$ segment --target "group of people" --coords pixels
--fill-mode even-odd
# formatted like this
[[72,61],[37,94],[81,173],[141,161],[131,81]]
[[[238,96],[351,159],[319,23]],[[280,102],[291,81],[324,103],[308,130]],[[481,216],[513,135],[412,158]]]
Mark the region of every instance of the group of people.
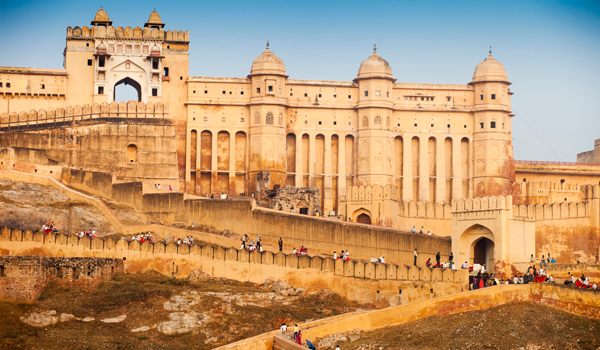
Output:
[[240,250],[247,250],[250,252],[257,250],[263,253],[263,249],[261,241],[261,235],[258,235],[256,242],[252,241],[247,234],[244,234],[241,239],[241,246]]
[[[432,268],[448,268],[455,269],[454,262],[453,260],[454,258],[452,251],[449,256],[449,262],[445,263],[446,262],[441,262],[441,257],[440,252],[437,252],[436,257],[435,255],[436,262],[437,263],[433,264],[430,257],[426,262],[426,266]],[[415,258],[415,264],[416,266],[417,251],[416,247],[414,252]]]
[[141,233],[137,235],[133,235],[131,238],[130,242],[133,241],[137,241],[141,243],[148,241],[153,243],[155,241],[151,232],[146,232],[148,233]]
[[94,230],[90,230],[86,231],[82,230],[83,231],[77,231],[76,230],[75,235],[80,238],[87,237],[91,239],[96,238],[96,231]]
[[186,236],[182,241],[179,237],[177,240],[177,245],[185,244],[191,247],[192,246],[194,245],[194,238],[191,236]]
[[[422,225],[421,228],[419,230],[419,234],[424,234],[424,228]],[[416,228],[414,225],[411,230],[411,233],[416,233]],[[427,235],[431,235],[433,234],[429,231],[428,230]]]
[[[42,232],[45,234],[55,233],[59,233],[58,229],[53,223],[49,222],[50,223],[44,223],[41,228]],[[80,230],[82,231],[77,231],[76,230],[75,235],[80,238],[87,237],[91,239],[96,238],[96,231],[94,230]]]
[[[292,336],[293,341],[300,345],[302,345],[302,333],[297,324],[296,323],[293,329],[294,329],[293,338]],[[288,328],[286,324],[287,323],[283,323],[280,328],[281,336],[285,338],[287,337]],[[306,340],[306,344],[309,350],[310,349],[314,350],[316,349],[312,342],[308,340]],[[336,349],[339,350],[339,347]]]
[[[160,189],[158,190],[162,189],[160,184],[155,184],[154,187],[156,189]],[[169,191],[173,191],[171,185],[168,185],[168,189]]]
[[44,233],[45,234],[54,233],[58,233],[59,232],[57,228],[55,227],[53,223],[44,223],[42,226],[42,230]]
[[344,261],[346,261],[350,260],[350,255],[349,251],[345,251],[343,249],[339,255],[338,256],[337,251],[334,251],[333,258],[334,260],[341,259]]
[[[294,246],[293,250],[293,254],[297,256],[304,256],[308,254],[308,249],[306,247],[302,246],[301,247],[298,251]],[[281,249],[280,250],[281,252]]]
[[569,272],[568,274],[569,274],[571,278],[570,282],[569,280],[565,281],[565,284],[572,285],[572,286],[580,288],[597,290],[597,284],[596,282],[592,282],[591,283],[589,275],[587,278],[586,276],[582,274],[582,276],[577,278],[575,278],[575,276]]

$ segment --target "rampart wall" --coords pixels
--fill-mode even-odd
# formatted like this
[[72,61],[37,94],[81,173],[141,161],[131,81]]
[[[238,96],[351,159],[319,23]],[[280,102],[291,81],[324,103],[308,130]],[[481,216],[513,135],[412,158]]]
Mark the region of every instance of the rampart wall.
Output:
[[[303,339],[313,340],[333,334],[344,333],[357,329],[368,331],[404,324],[428,317],[450,315],[473,311],[493,308],[505,304],[515,302],[530,302],[551,307],[580,316],[596,319],[600,319],[600,308],[597,291],[577,289],[549,283],[532,283],[525,285],[501,285],[452,295],[384,309],[365,312],[350,313],[305,323],[300,325],[303,333]],[[215,350],[272,350],[275,338],[279,336],[279,331],[274,331],[216,348]]]
[[70,25],[67,29],[67,39],[91,39],[96,38],[100,39],[107,38],[144,39],[151,40],[157,40],[171,42],[189,42],[189,31],[166,31],[161,28],[143,28],[137,27],[133,28],[129,26],[124,28],[119,26],[120,27],[107,26],[109,27],[100,26],[88,28],[87,26],[80,27],[76,25],[73,29]]
[[140,272],[153,269],[167,275],[187,277],[192,270],[201,270],[215,277],[222,277],[243,281],[262,283],[268,279],[287,280],[292,286],[314,290],[329,288],[351,299],[372,302],[381,306],[398,305],[401,290],[403,302],[411,302],[431,297],[456,293],[467,288],[468,275],[466,270],[434,269],[403,265],[373,263],[357,260],[344,261],[316,256],[298,256],[291,254],[264,252],[252,252],[212,245],[200,246],[178,245],[174,243],[157,243],[120,240],[80,238],[74,235],[50,234],[12,229],[4,227],[0,231],[0,253],[4,255],[33,255],[75,257],[99,257],[123,259],[125,272]]

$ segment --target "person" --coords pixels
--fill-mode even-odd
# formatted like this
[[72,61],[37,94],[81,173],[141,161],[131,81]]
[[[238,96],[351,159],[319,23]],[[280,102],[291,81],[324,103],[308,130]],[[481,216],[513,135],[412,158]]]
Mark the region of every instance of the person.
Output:
[[292,207],[292,213],[296,213],[295,208]]
[[297,335],[296,340],[297,344],[302,345],[301,337],[302,337],[301,331],[299,331]]
[[478,279],[478,275],[474,276],[473,277],[473,288],[471,289],[475,290],[479,288]]
[[281,332],[281,336],[285,337],[286,336],[287,328],[286,324],[284,322],[280,328]]
[[298,255],[297,252],[296,248],[294,246],[293,250],[293,254],[295,255]]
[[419,231],[420,234],[423,234],[423,226],[422,226]]
[[241,248],[242,250],[246,248],[246,240],[247,236],[245,233],[242,237],[242,246]]
[[380,261],[382,264],[385,264],[385,257],[383,256],[381,256]]
[[333,259],[336,260],[338,259],[337,253],[338,252],[334,251]]
[[[417,248],[415,248],[414,251],[414,266],[417,266],[417,256],[418,258]],[[414,227],[413,228],[414,230]]]
[[411,233],[416,233],[416,230],[414,225],[411,230]]
[[484,279],[480,277],[479,280],[479,289],[483,289],[485,285],[484,284]]
[[279,252],[282,252],[282,249],[283,243],[281,236],[278,242],[279,248]]
[[535,261],[534,255],[532,254],[531,253],[530,262],[530,263],[534,263]]
[[262,244],[261,241],[261,235],[258,235],[257,242],[257,248],[261,249]]
[[465,263],[460,267],[463,269],[468,269],[468,264],[466,260]]
[[[575,283],[575,279],[574,275],[571,274],[571,283],[574,284]],[[569,273],[570,275],[570,272]]]
[[549,277],[549,282],[554,282],[553,277],[551,274]]
[[158,185],[158,189],[161,189],[161,185],[159,183]]
[[546,266],[544,267],[547,268],[547,265],[546,260],[544,255],[543,254],[541,260],[540,264],[540,268],[541,270],[542,266]]
[[483,273],[485,272],[485,264],[483,264],[482,263],[480,272]]
[[306,340],[306,341],[308,348],[308,349],[312,350],[316,350],[315,346],[308,340]]
[[169,185],[169,191],[173,191],[171,185]]
[[340,349],[339,345],[336,345],[336,349],[334,350],[340,350]]
[[452,268],[453,262],[453,254],[452,251],[449,257],[449,267]]
[[294,329],[294,333],[293,338],[295,341],[297,337],[299,332],[299,329],[297,324],[295,324]]
[[592,289],[597,290],[597,285],[595,282],[592,287]]
[[428,233],[428,235],[432,235],[430,231],[428,231],[427,235]]
[[440,264],[441,256],[440,258],[440,254],[438,251],[435,258],[436,258],[437,265],[439,266]]
[[429,257],[426,262],[426,266],[429,267],[431,266],[431,260]]

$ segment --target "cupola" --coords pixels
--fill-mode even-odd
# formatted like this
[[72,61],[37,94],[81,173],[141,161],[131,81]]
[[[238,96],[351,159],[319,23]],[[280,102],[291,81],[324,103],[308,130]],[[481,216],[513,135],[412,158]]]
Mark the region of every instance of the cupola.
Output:
[[284,63],[281,59],[270,51],[269,47],[269,43],[267,40],[266,50],[254,60],[251,69],[249,76],[260,75],[278,75],[287,77]]
[[92,26],[100,25],[101,26],[108,26],[112,25],[112,21],[110,21],[109,17],[106,11],[101,7],[101,9],[97,11],[97,12],[94,19],[91,23]]
[[492,51],[490,47],[489,56],[482,62],[477,65],[474,73],[472,82],[495,81],[508,82],[507,74],[504,66],[492,57]]
[[377,54],[377,49],[375,44],[373,54],[361,63],[356,80],[373,78],[388,79],[394,80],[392,70],[388,62]]
[[150,28],[163,28],[166,24],[162,23],[160,15],[157,13],[155,9],[154,10],[150,15],[148,21],[149,22],[146,22],[144,26]]

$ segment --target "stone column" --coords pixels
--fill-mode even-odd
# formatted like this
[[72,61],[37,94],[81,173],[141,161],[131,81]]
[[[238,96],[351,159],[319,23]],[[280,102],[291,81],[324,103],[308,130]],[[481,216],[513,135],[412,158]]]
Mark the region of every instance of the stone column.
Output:
[[186,156],[185,163],[185,182],[186,186],[185,193],[195,193],[195,184],[191,184],[191,171],[196,169],[191,169],[191,130],[187,128],[186,133],[186,151],[185,158]]
[[236,176],[235,167],[235,159],[236,155],[235,146],[235,132],[231,133],[230,131],[230,147],[229,170],[229,195],[237,195],[236,191],[235,180]]
[[438,202],[446,202],[446,171],[445,167],[446,163],[445,161],[446,157],[445,152],[445,138],[441,137],[436,137],[436,189],[435,200]]
[[429,170],[428,147],[428,137],[419,137],[419,143],[420,147],[419,154],[419,196],[418,201],[429,201]]
[[461,157],[461,144],[460,138],[452,137],[452,148],[453,158],[452,165],[453,169],[452,174],[452,196],[455,201],[463,197],[462,195],[463,189],[462,191],[463,178],[464,174],[462,174]]
[[403,142],[403,156],[404,160],[403,167],[403,179],[402,177],[403,185],[403,192],[402,190],[403,198],[400,199],[407,201],[416,200],[418,199],[413,198],[413,190],[412,159],[412,152],[411,148],[412,142],[412,136],[404,134],[407,135]]
[[296,141],[295,168],[295,187],[303,187],[303,155],[302,138],[302,134],[296,134],[295,143]]
[[309,139],[309,177],[308,186],[311,187],[316,187],[317,185],[315,174],[316,162],[316,136],[310,134],[308,135]]
[[[346,167],[345,159],[346,155],[345,156],[346,140],[345,142],[346,135],[339,135],[338,140],[339,140],[338,149],[338,198],[346,199]],[[338,208],[338,212],[340,212],[340,208]]]
[[211,193],[218,194],[218,177],[217,154],[217,149],[218,135],[215,131],[211,130],[212,135],[211,142]]
[[331,138],[331,134],[324,134],[324,167],[323,190],[323,199],[324,207],[322,210],[323,215],[328,215],[333,209],[332,171],[332,165]]

